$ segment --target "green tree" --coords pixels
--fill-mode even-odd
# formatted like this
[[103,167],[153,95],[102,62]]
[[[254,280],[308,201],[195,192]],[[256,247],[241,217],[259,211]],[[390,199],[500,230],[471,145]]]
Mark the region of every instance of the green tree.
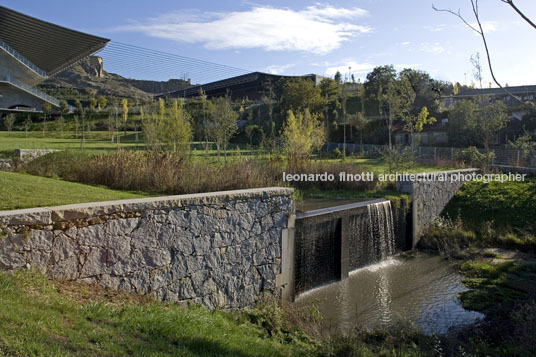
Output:
[[474,144],[473,133],[468,128],[468,122],[474,121],[474,117],[476,114],[478,108],[475,102],[471,100],[456,100],[453,105],[449,110],[447,130],[449,141],[452,145],[466,147]]
[[97,105],[97,100],[93,97],[91,97],[89,101],[89,107],[88,107],[91,113],[92,112],[95,110],[95,109]]
[[31,125],[32,125],[32,121],[30,116],[29,114],[25,120],[24,119],[23,125],[25,132],[25,136],[27,139],[28,133],[28,131]]
[[288,155],[289,165],[292,168],[298,168],[301,162],[309,160],[313,152],[320,149],[324,143],[325,136],[321,122],[319,121],[306,110],[302,113],[295,115],[293,111],[289,109],[281,137],[286,151]]
[[211,117],[211,122],[209,125],[209,131],[211,139],[216,143],[218,154],[218,159],[220,156],[220,150],[224,150],[225,162],[227,159],[227,146],[231,138],[237,132],[237,120],[239,116],[233,109],[230,98],[227,95],[226,97],[213,98],[213,109]]
[[185,152],[189,149],[189,145],[192,134],[190,124],[185,120],[182,100],[181,102],[176,99],[171,102],[170,115],[165,116],[164,120],[160,122],[159,135],[162,142],[175,152]]
[[436,123],[436,118],[430,116],[427,108],[423,107],[418,115],[413,115],[415,114],[410,113],[404,117],[404,129],[410,132],[411,144],[412,148],[415,149],[416,143],[414,134],[423,131],[424,125]]
[[4,125],[8,132],[8,136],[10,136],[15,122],[15,115],[12,113],[8,114],[7,114],[4,119]]
[[330,130],[330,123],[336,121],[338,116],[339,111],[341,108],[340,98],[341,96],[341,87],[336,80],[328,78],[324,78],[320,83],[319,88],[320,86],[321,95],[324,100],[324,115],[325,137],[328,138]]
[[334,76],[334,81],[338,84],[342,84],[342,75],[340,71],[337,71]]
[[378,66],[373,69],[369,74],[368,72],[364,86],[365,94],[368,102],[374,102],[378,103],[378,114],[382,115],[380,106],[379,102],[382,102],[383,96],[387,94],[387,92],[390,83],[396,79],[396,71],[392,65],[387,66]]
[[63,116],[61,116],[57,118],[55,123],[56,131],[57,129],[60,133],[62,138],[64,137],[64,129],[65,121]]
[[507,122],[507,116],[506,105],[501,101],[493,101],[490,104],[486,98],[481,98],[479,105],[479,108],[474,116],[467,122],[467,126],[472,132],[477,139],[484,147],[487,157],[489,158],[492,145],[493,145],[497,137],[499,131],[505,127]]
[[282,85],[281,97],[280,102],[280,106],[282,113],[287,113],[289,109],[296,113],[303,112],[307,109],[313,114],[318,114],[322,112],[324,107],[324,100],[321,94],[321,89],[315,86],[311,80],[299,77],[286,80]]
[[105,96],[99,96],[97,100],[97,106],[99,110],[100,110],[104,109],[107,105],[107,101],[108,102]]
[[47,116],[50,115],[51,111],[51,104],[47,102],[44,102],[42,107],[43,111],[43,119],[42,134],[43,138],[45,136],[46,128],[46,124]]
[[60,102],[60,112],[61,114],[65,114],[69,112],[69,109],[67,101],[63,99],[61,99]]

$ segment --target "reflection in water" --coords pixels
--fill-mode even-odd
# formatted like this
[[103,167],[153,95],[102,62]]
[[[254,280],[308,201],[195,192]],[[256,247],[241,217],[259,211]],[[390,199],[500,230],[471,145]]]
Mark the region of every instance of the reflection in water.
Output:
[[378,303],[380,318],[380,324],[384,326],[388,325],[391,321],[391,296],[389,288],[389,282],[383,270],[379,270],[376,282],[376,296]]
[[465,289],[460,276],[443,258],[435,256],[419,256],[415,258],[390,258],[380,263],[353,271],[348,279],[304,293],[298,297],[296,304],[301,305],[311,304],[316,300],[319,309],[326,316],[326,326],[335,331],[344,333],[356,326],[367,328],[384,327],[399,322],[410,321],[426,333],[436,332],[442,333],[447,331],[449,327],[470,323],[481,317],[480,313],[465,310],[459,305],[458,294]]

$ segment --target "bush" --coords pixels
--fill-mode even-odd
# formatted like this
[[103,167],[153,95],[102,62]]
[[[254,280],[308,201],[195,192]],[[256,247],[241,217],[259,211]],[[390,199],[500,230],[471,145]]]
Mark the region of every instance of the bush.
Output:
[[456,156],[458,160],[461,160],[464,164],[468,166],[485,167],[486,164],[492,160],[495,155],[493,152],[488,153],[488,155],[480,153],[476,147],[472,146],[459,152],[458,152]]

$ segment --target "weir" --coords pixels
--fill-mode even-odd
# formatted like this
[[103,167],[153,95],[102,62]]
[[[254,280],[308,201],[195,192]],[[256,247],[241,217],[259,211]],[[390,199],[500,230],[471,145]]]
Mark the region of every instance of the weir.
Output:
[[[395,221],[391,201],[383,199],[361,202],[305,212],[297,215],[295,224],[294,259],[294,293],[298,294],[327,283],[344,279],[348,276],[350,271],[379,262],[394,254],[397,249],[405,249],[406,245],[404,241],[405,232],[400,232],[402,239],[397,239],[397,225]],[[398,225],[399,230],[405,230],[405,225]]]

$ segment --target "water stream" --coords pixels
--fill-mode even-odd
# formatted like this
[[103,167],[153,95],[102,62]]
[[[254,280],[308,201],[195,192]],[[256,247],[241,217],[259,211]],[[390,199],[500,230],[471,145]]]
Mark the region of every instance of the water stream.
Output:
[[335,333],[346,333],[356,326],[364,328],[386,327],[401,322],[410,322],[425,333],[445,333],[451,327],[472,323],[481,318],[482,314],[463,309],[458,300],[458,294],[465,289],[461,277],[449,264],[445,259],[437,256],[429,256],[423,254],[412,258],[392,257],[378,263],[353,271],[347,279],[311,290],[300,295],[295,302],[299,306],[316,304],[325,317],[324,323],[326,328]]

